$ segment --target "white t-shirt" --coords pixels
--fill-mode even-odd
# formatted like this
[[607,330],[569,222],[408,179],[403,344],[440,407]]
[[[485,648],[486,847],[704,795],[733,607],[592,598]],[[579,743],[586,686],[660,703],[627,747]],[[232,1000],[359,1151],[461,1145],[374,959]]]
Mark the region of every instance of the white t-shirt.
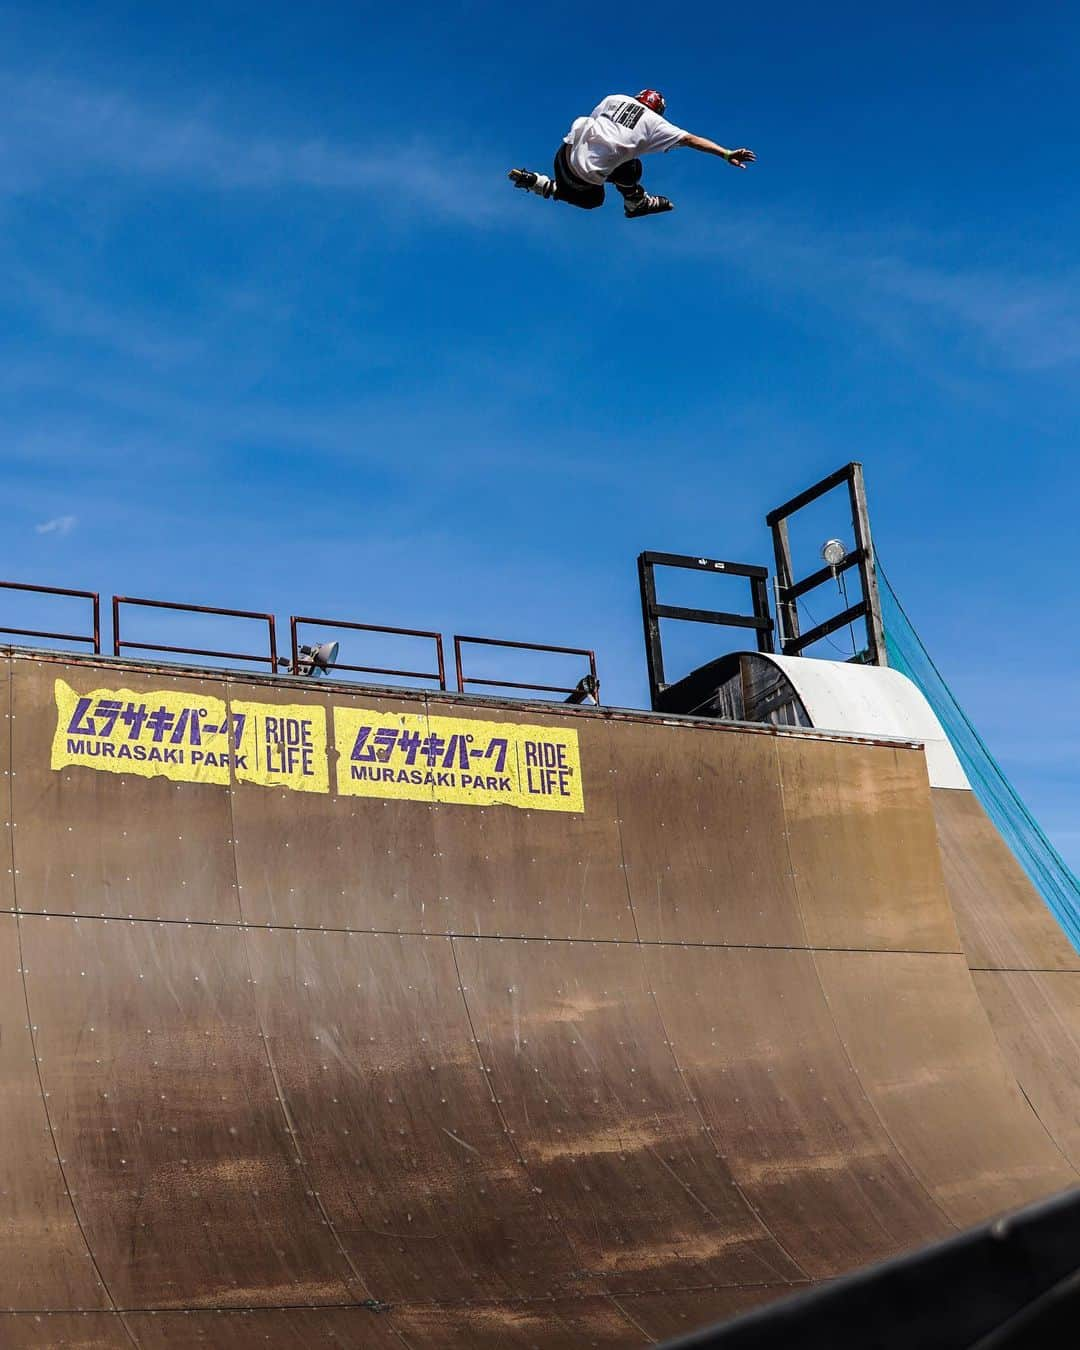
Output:
[[577,177],[590,184],[602,184],[619,165],[646,153],[671,150],[687,133],[629,95],[615,94],[604,98],[589,116],[576,119],[564,139],[569,148],[568,155],[571,168]]

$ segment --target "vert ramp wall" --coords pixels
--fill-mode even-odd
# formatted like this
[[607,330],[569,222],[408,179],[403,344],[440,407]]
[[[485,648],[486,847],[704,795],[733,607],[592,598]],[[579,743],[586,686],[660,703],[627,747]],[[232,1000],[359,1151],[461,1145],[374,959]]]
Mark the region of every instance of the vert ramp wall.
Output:
[[[535,1346],[648,1344],[925,1241],[1072,1184],[1076,1174],[1020,1091],[977,999],[941,873],[923,752],[904,741],[732,727],[586,709],[554,709],[11,652],[5,661],[9,717],[1,733],[11,869],[0,886],[5,961],[0,1103],[7,1149],[0,1246],[0,1333],[15,1345],[277,1344]],[[355,766],[390,771],[428,736],[441,759],[498,766],[501,741],[569,770],[562,811],[528,798],[520,777],[465,805],[452,784],[350,777]],[[192,709],[200,714],[200,756],[236,737],[228,765],[104,759],[86,751],[88,739],[152,746],[151,715],[165,742],[191,752]],[[313,772],[272,771],[249,737],[273,718],[304,722]],[[72,755],[67,732],[95,725]]]

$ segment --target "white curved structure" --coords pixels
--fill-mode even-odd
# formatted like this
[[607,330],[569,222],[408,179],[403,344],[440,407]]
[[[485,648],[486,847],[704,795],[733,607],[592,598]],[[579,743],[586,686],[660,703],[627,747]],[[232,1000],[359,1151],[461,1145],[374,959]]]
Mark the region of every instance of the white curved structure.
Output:
[[965,789],[972,787],[940,723],[921,691],[902,673],[888,668],[799,657],[757,654],[782,671],[801,700],[815,728],[855,734],[893,736],[924,742],[931,787]]

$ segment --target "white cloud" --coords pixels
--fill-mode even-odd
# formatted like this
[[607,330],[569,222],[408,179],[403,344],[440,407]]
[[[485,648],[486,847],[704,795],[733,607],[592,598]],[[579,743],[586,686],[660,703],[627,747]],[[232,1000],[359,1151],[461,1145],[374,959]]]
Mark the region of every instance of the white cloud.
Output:
[[482,222],[507,210],[507,186],[473,164],[459,152],[416,140],[400,143],[379,139],[372,148],[320,138],[271,137],[225,128],[204,112],[175,116],[115,92],[97,90],[59,79],[14,76],[0,72],[0,99],[5,109],[5,141],[0,147],[0,182],[12,193],[26,192],[58,176],[110,173],[119,176],[183,180],[204,188],[225,191],[298,189],[375,194],[389,205],[421,205],[440,214]]
[[54,534],[58,536],[65,536],[71,533],[78,523],[77,517],[73,515],[63,515],[35,525],[35,533],[42,535]]
[[1052,258],[1041,269],[1034,251],[1026,270],[990,264],[974,265],[967,259],[987,240],[949,238],[919,228],[833,229],[808,220],[744,212],[720,225],[670,228],[662,247],[696,259],[736,260],[738,274],[781,295],[797,294],[873,329],[886,342],[917,358],[925,346],[928,326],[948,335],[956,355],[976,364],[1027,373],[1070,368],[1080,362],[1080,268],[1063,268]]

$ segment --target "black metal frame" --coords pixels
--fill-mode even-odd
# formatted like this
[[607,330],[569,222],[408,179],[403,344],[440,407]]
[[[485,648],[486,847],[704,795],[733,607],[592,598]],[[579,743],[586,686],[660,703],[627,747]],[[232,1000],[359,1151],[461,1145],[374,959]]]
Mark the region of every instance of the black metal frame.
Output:
[[[776,567],[777,590],[776,601],[778,633],[782,654],[797,655],[816,642],[860,619],[865,619],[867,662],[881,666],[888,665],[875,567],[875,559],[862,464],[851,462],[768,514],[765,521],[772,533]],[[787,524],[790,517],[828,493],[844,485],[848,489],[855,548],[840,565],[824,567],[801,579],[795,580]],[[862,600],[804,633],[800,631],[797,602],[803,595],[853,569],[858,569],[862,590]]]
[[[671,619],[755,630],[758,652],[774,653],[774,626],[768,599],[768,569],[758,566],[706,558],[645,550],[638,558],[639,579],[645,644],[652,707],[657,709],[659,697],[668,686],[665,675],[660,619]],[[659,566],[743,577],[750,582],[752,615],[660,604],[656,600],[655,568]]]

